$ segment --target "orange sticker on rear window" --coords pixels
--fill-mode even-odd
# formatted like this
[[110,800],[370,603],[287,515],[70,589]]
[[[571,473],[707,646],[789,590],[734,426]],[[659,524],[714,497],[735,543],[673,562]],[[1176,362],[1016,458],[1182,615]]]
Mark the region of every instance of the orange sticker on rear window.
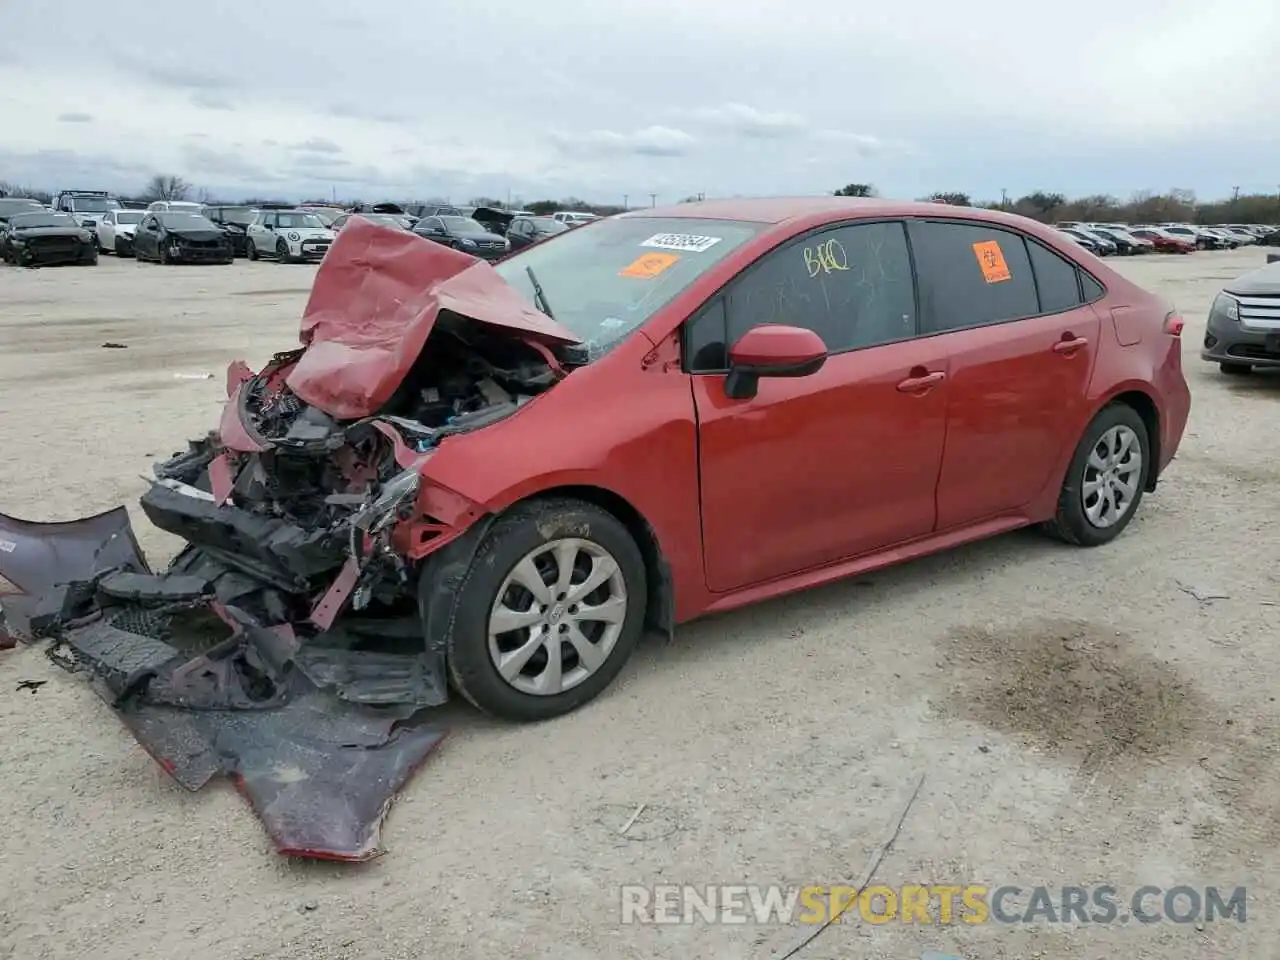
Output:
[[643,254],[620,272],[619,276],[643,279],[653,279],[679,261],[680,257],[674,254],[658,252]]
[[972,246],[986,282],[990,284],[1011,280],[1011,273],[997,241],[976,242]]

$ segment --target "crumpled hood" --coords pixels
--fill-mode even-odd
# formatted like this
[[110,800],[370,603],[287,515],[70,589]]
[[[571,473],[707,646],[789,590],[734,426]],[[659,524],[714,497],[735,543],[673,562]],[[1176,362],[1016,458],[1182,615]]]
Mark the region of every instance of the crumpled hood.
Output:
[[306,349],[288,376],[286,383],[300,399],[343,421],[374,415],[390,398],[420,354],[441,310],[448,310],[478,322],[515,331],[548,345],[580,343],[582,339],[538,311],[485,262],[403,231],[354,218],[342,229],[317,274],[301,325],[300,338]]
[[1249,272],[1227,283],[1224,288],[1225,292],[1246,296],[1280,295],[1280,263],[1271,263]]

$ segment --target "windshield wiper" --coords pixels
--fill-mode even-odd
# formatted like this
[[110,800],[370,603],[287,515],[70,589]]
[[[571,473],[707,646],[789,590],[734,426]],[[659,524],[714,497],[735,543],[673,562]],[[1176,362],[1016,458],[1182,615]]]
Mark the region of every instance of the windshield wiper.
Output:
[[535,305],[551,320],[555,321],[555,316],[548,302],[545,294],[531,266],[526,266],[526,272],[534,289],[535,297]]

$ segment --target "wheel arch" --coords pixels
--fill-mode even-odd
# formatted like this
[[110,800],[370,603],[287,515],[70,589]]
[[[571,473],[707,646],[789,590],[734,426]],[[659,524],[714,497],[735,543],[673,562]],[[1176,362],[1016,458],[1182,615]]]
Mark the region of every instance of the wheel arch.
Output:
[[648,595],[646,599],[646,626],[664,632],[670,640],[674,633],[675,601],[673,576],[655,530],[641,512],[629,501],[618,493],[603,487],[586,484],[566,484],[542,489],[510,502],[499,513],[504,513],[519,505],[539,500],[570,498],[590,503],[615,517],[627,530],[639,548],[644,561],[648,586]]
[[1118,404],[1127,406],[1134,410],[1142,420],[1147,431],[1150,456],[1152,467],[1148,472],[1146,483],[1144,487],[1145,492],[1155,492],[1159,477],[1159,465],[1161,461],[1161,421],[1159,409],[1153,397],[1144,390],[1136,388],[1122,389],[1110,396],[1099,406],[1094,416],[1107,407]]

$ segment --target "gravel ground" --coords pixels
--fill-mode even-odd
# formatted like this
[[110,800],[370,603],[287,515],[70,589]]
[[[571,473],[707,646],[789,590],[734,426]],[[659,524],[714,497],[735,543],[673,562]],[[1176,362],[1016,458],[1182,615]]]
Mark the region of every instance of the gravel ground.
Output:
[[[84,685],[29,648],[0,655],[0,956],[36,958],[308,958],[765,958],[804,931],[764,924],[621,925],[620,883],[839,884],[857,880],[921,772],[927,779],[876,879],[885,883],[1116,886],[1249,886],[1248,923],[835,925],[799,957],[909,958],[928,948],[973,958],[1232,958],[1275,955],[1280,806],[1274,641],[1280,621],[1280,544],[1269,531],[1280,512],[1280,466],[1271,443],[1280,408],[1280,377],[1229,380],[1197,357],[1207,307],[1222,282],[1265,260],[1258,249],[1118,262],[1122,272],[1171,297],[1188,317],[1184,351],[1194,399],[1187,437],[1161,488],[1118,542],[1093,552],[1063,547],[1027,531],[683,628],[672,645],[647,641],[615,687],[589,708],[550,724],[512,728],[449,706],[457,731],[403,792],[384,829],[387,856],[356,868],[279,859],[244,802],[225,785],[191,796],[169,780]],[[256,365],[293,343],[314,267],[270,264],[162,268],[105,258],[96,269],[0,270],[0,510],[33,519],[65,519],[136,501],[151,463],[214,425],[227,361],[244,356]],[[134,511],[141,541],[154,559],[166,559],[175,546]],[[19,679],[48,680],[36,693],[14,690]],[[625,837],[618,831],[639,804],[647,805]]]

